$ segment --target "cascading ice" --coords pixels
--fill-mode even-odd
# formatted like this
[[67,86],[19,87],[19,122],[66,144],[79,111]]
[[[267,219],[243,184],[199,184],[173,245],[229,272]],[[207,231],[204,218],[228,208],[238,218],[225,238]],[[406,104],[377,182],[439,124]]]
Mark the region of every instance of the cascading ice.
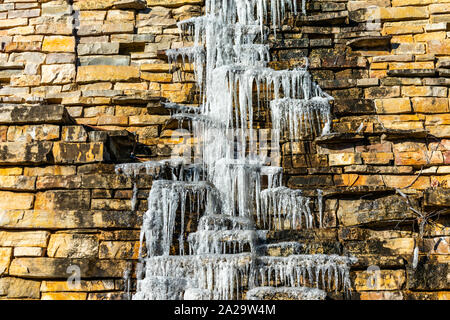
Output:
[[[191,158],[118,165],[115,171],[131,178],[133,182],[132,207],[136,209],[138,191],[137,180],[141,174],[151,175],[154,180],[148,199],[148,209],[143,218],[140,253],[140,269],[135,299],[239,299],[244,297],[243,292],[249,288],[248,298],[260,298],[265,295],[284,294],[297,299],[323,299],[326,293],[316,288],[302,288],[308,286],[349,290],[349,265],[355,261],[351,258],[321,255],[294,255],[287,257],[265,257],[260,255],[269,230],[323,227],[323,194],[318,192],[319,198],[317,202],[300,191],[283,187],[283,170],[275,160],[269,164],[270,158],[280,154],[281,134],[286,134],[292,141],[306,134],[317,135],[331,131],[330,97],[313,82],[306,66],[292,70],[274,70],[268,67],[270,60],[270,48],[264,43],[270,30],[276,31],[288,13],[297,14],[297,0],[205,0],[205,15],[178,22],[181,37],[192,43],[192,47],[166,50],[170,64],[180,63],[192,65],[199,93],[200,107],[169,103],[165,105],[171,111],[173,119],[190,123],[196,145],[195,158],[201,161],[191,164]],[[272,147],[267,147],[268,132],[258,132],[259,124],[254,115],[267,108],[272,118]],[[305,14],[305,0],[301,5],[301,11]],[[179,248],[178,256],[173,249],[177,243]],[[198,219],[191,219],[194,212]],[[261,226],[268,230],[256,230]],[[189,230],[184,227],[188,220]],[[185,253],[185,245],[190,247]]]

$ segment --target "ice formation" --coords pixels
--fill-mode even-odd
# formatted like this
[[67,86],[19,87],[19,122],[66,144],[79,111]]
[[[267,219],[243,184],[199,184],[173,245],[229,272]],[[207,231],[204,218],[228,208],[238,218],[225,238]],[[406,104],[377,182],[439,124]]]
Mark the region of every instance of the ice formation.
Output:
[[[199,163],[190,164],[192,159],[178,159],[118,165],[116,171],[133,179],[133,192],[132,207],[136,209],[138,192],[137,181],[140,175],[152,175],[154,180],[148,199],[148,209],[144,216],[141,234],[140,269],[135,299],[242,299],[248,289],[247,299],[255,299],[279,293],[300,299],[324,299],[326,294],[323,290],[350,290],[349,265],[354,262],[354,258],[329,255],[300,255],[295,252],[287,257],[264,256],[263,250],[268,231],[323,227],[323,194],[319,189],[317,201],[300,191],[283,187],[283,170],[274,158],[280,154],[280,141],[285,136],[292,140],[308,135],[319,135],[331,131],[330,97],[313,82],[306,68],[278,71],[268,68],[270,57],[269,46],[264,43],[270,31],[276,31],[287,14],[298,14],[297,0],[205,0],[205,15],[178,22],[180,36],[194,43],[192,47],[168,50],[169,62],[193,66],[202,105],[198,107],[169,103],[165,105],[180,123],[188,122],[197,145],[196,159],[202,159]],[[263,108],[271,112],[272,122],[270,149],[265,141],[270,132],[258,132],[254,113]],[[304,0],[300,11],[305,12]]]

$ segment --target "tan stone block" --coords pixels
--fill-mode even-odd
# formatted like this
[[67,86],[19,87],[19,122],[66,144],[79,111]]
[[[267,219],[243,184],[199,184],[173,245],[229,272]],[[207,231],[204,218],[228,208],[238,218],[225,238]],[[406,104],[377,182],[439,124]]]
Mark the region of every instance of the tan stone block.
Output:
[[129,263],[123,260],[109,260],[87,259],[50,258],[40,257],[34,258],[17,258],[13,260],[10,266],[9,274],[14,276],[48,280],[57,279],[68,279],[67,268],[76,264],[80,267],[81,277],[83,280],[92,279],[96,280],[101,279],[122,278],[124,273],[129,267]]
[[434,62],[397,62],[393,63],[389,63],[389,69],[392,70],[411,69],[434,69],[435,67]]
[[[392,221],[397,221],[414,217],[414,213],[407,209],[407,204],[405,199],[399,196],[389,196],[375,199],[351,199],[353,200],[340,199],[337,214],[341,225],[346,226],[355,226],[365,224],[385,223]],[[417,205],[417,201],[411,200],[413,205]]]
[[362,163],[361,156],[360,154],[356,153],[335,153],[333,154],[329,154],[329,165],[332,166],[340,166],[347,165],[360,164]]
[[15,232],[5,231],[0,231],[0,246],[7,247],[46,247],[47,243],[50,233],[46,231],[19,231]]
[[102,11],[98,10],[92,11],[83,10],[79,12],[80,16],[80,21],[102,21],[105,19],[107,11]]
[[26,18],[16,18],[14,19],[4,19],[0,20],[0,29],[8,29],[14,27],[22,26],[26,26],[28,23],[28,19]]
[[92,199],[91,208],[94,210],[105,210],[126,211],[130,211],[131,209],[131,204],[130,200],[112,199]]
[[426,45],[423,43],[401,43],[393,50],[395,54],[425,54],[426,52]]
[[433,3],[434,0],[392,0],[392,5],[393,7],[404,6],[410,6],[421,5],[425,5]]
[[418,34],[414,36],[414,42],[425,42],[433,40],[444,40],[446,37],[446,32],[427,32],[429,33]]
[[78,286],[73,285],[69,285],[67,281],[43,281],[40,288],[41,292],[75,292],[79,291],[84,292],[98,292],[111,290],[115,290],[115,285],[113,280],[95,280],[91,281],[80,281],[80,285]]
[[58,64],[54,65],[42,65],[42,75],[41,82],[45,84],[66,84],[71,83],[75,80],[76,74],[76,70],[75,65],[71,64]]
[[76,173],[76,167],[74,166],[62,166],[54,165],[56,166],[38,167],[26,167],[24,170],[24,175],[27,176],[56,176],[75,175]]
[[36,86],[38,86],[41,82],[41,76],[39,75],[27,75],[21,74],[23,75],[13,75],[11,78],[11,85],[17,87]]
[[402,300],[404,299],[403,294],[401,291],[365,291],[361,292],[359,296],[360,300]]
[[82,66],[78,68],[77,82],[84,83],[100,81],[109,81],[113,82],[120,81],[130,81],[139,79],[139,68],[135,66]]
[[75,8],[82,11],[89,10],[95,10],[108,9],[112,7],[117,0],[84,0],[82,1],[76,1],[74,4],[74,8]]
[[[434,14],[439,13],[450,13],[450,6],[449,4],[441,3],[434,3],[429,6],[430,13]],[[438,0],[437,2],[439,2]]]
[[33,205],[34,200],[34,196],[33,194],[23,193],[17,193],[2,191],[0,191],[0,208],[3,209],[9,210],[10,209],[31,209]]
[[37,178],[36,185],[37,190],[60,189],[75,189],[81,187],[81,176],[42,176]]
[[134,126],[142,126],[164,124],[169,120],[170,120],[170,116],[147,115],[140,115],[138,116],[130,116],[129,119],[129,125]]
[[369,10],[369,16],[373,16],[374,13],[379,13],[379,17],[381,21],[393,21],[408,20],[421,19],[425,19],[429,17],[429,15],[427,7],[393,7],[391,8],[378,8],[374,10]]
[[62,128],[62,137],[61,137],[64,142],[86,142],[88,138],[87,132],[85,128],[82,126],[66,126]]
[[431,53],[437,55],[449,55],[450,49],[450,39],[445,39],[447,40],[434,40],[428,41],[427,45],[428,51],[426,52]]
[[375,70],[386,70],[388,68],[388,64],[385,62],[373,62],[375,63],[371,63],[370,68],[370,69]]
[[118,34],[127,33],[133,33],[134,31],[134,22],[126,22],[122,21],[118,22],[117,21],[113,22],[103,22],[101,30],[103,34],[115,34],[120,33]]
[[53,292],[51,293],[42,293],[41,301],[42,300],[59,300],[57,301],[66,300],[86,300],[87,298],[87,293],[77,292]]
[[422,26],[410,25],[386,26],[385,24],[382,31],[382,35],[390,35],[409,34],[423,33],[423,28]]
[[424,128],[423,123],[420,118],[416,115],[379,115],[378,118],[385,128],[389,129],[400,130],[423,130]]
[[356,291],[368,291],[401,290],[406,281],[406,275],[404,270],[381,270],[377,271],[359,271],[355,272],[356,276],[354,282],[354,284]]
[[427,126],[426,128],[429,132],[432,135],[436,137],[443,138],[449,138],[450,136],[450,125],[437,125],[433,126]]
[[148,90],[148,83],[144,82],[140,82],[142,83],[116,83],[114,86],[114,90],[141,90],[145,91]]
[[39,299],[40,295],[40,282],[38,281],[27,280],[18,278],[8,277],[0,278],[0,296],[5,296],[9,299]]
[[42,44],[42,51],[45,52],[75,52],[75,37],[67,36],[45,36],[45,37]]
[[107,20],[112,20],[118,22],[120,22],[120,20],[133,20],[134,22],[135,17],[135,13],[134,11],[126,10],[109,10],[107,14]]
[[54,144],[53,151],[54,158],[56,163],[88,163],[101,162],[107,160],[108,156],[103,143],[94,142],[92,143],[69,143],[59,142]]
[[14,257],[40,257],[44,256],[44,248],[38,247],[15,247],[13,253]]
[[140,67],[142,72],[143,71],[159,73],[171,73],[175,71],[176,67],[170,64],[162,63],[156,63],[152,64],[142,64]]
[[55,229],[106,228],[140,228],[142,223],[137,220],[139,220],[137,214],[124,215],[123,212],[109,211],[110,212],[100,211],[96,211],[81,209],[75,210],[6,210],[2,208],[0,211],[0,227],[8,229]]
[[166,7],[171,8],[177,8],[186,5],[201,5],[203,4],[203,0],[147,0],[147,5],[151,7],[158,6]]
[[436,165],[443,164],[444,161],[443,156],[441,151],[435,151],[437,152],[429,151],[420,150],[413,152],[401,152],[395,154],[395,165],[409,165],[413,166],[430,165]]
[[378,114],[390,114],[409,113],[412,111],[410,99],[408,98],[391,98],[389,99],[377,99],[375,100],[375,104],[376,110]]
[[101,126],[108,125],[127,126],[128,124],[128,116],[115,116],[107,115],[103,115],[98,118],[97,125]]
[[0,190],[13,191],[34,191],[35,189],[35,185],[36,179],[35,177],[17,176],[0,176]]
[[361,154],[361,156],[364,162],[364,164],[389,164],[393,159],[394,161],[394,157],[393,153],[376,153],[366,152]]
[[42,141],[36,142],[16,142],[0,143],[0,163],[3,164],[15,165],[24,164],[43,164],[48,162],[51,151],[52,146],[52,142]]
[[384,239],[383,243],[383,247],[390,249],[393,254],[400,255],[410,255],[413,253],[415,246],[415,240],[412,238],[399,238],[395,239]]
[[47,253],[49,257],[64,258],[83,258],[96,257],[98,254],[98,241],[97,236],[93,235],[72,233],[61,233],[52,235],[48,244]]
[[391,39],[391,43],[396,44],[403,43],[401,44],[410,43],[412,44],[414,41],[414,39],[412,35],[393,35]]
[[403,86],[402,89],[402,95],[409,97],[424,97],[432,95],[432,87],[428,86]]
[[417,177],[417,175],[405,175],[403,176],[383,176],[386,186],[392,188],[400,188],[400,189],[408,187],[413,189],[424,190],[430,188],[431,184],[430,177],[423,176]]
[[[1,276],[9,271],[8,270],[10,264],[12,252],[12,248],[0,248],[0,276]],[[1,282],[1,278],[0,280]]]
[[24,126],[10,126],[8,130],[8,141],[19,141],[23,142],[40,141],[49,141],[59,139],[60,135],[60,127],[57,125],[28,125]]
[[427,150],[427,146],[426,143],[422,142],[404,141],[400,142],[395,142],[393,145],[393,149],[395,154],[406,152],[415,152],[420,151]]
[[141,72],[141,79],[148,81],[155,82],[167,83],[171,83],[173,79],[172,75],[171,74],[163,73],[157,73],[145,72]]
[[82,210],[88,210],[90,207],[90,192],[86,190],[53,190],[55,191],[40,192],[36,194],[35,209],[38,210],[75,210],[77,209]]
[[432,97],[434,98],[412,98],[412,103],[414,112],[421,113],[444,113],[449,111],[449,99],[447,98],[436,98]]

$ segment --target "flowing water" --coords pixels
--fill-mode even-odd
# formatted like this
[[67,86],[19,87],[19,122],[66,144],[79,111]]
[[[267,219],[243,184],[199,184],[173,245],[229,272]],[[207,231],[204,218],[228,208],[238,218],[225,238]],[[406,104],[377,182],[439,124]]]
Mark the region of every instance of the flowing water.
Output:
[[[191,159],[172,159],[164,161],[126,164],[117,165],[117,172],[129,176],[135,181],[140,174],[152,175],[155,180],[148,198],[148,210],[144,216],[141,235],[140,268],[137,291],[133,299],[240,299],[244,297],[255,299],[277,293],[300,299],[325,299],[324,290],[350,290],[349,265],[355,262],[354,258],[331,255],[292,255],[285,257],[263,256],[258,248],[264,247],[268,231],[291,229],[323,228],[323,194],[319,189],[317,199],[304,195],[301,190],[293,190],[282,186],[283,169],[276,163],[276,156],[281,154],[280,141],[285,134],[291,141],[303,135],[321,135],[331,131],[330,97],[313,82],[306,68],[278,71],[268,68],[270,57],[269,47],[265,42],[270,31],[275,33],[286,15],[305,11],[305,3],[300,10],[294,0],[206,0],[205,15],[183,21],[178,24],[181,37],[188,37],[193,43],[192,47],[166,51],[171,63],[189,64],[193,66],[202,103],[200,107],[184,106],[170,103],[165,106],[173,112],[173,118],[189,122],[196,142],[199,162],[191,164]],[[264,107],[271,112],[271,148],[266,147],[265,135],[255,129],[256,123],[255,114]],[[138,188],[134,183],[132,205],[136,209]],[[188,222],[196,221],[196,231],[188,230]]]

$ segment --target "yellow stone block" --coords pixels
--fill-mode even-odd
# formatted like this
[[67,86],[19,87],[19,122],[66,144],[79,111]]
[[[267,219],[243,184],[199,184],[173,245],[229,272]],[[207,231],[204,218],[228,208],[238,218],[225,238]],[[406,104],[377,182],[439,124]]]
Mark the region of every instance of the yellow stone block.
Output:
[[147,5],[150,6],[174,7],[179,7],[187,5],[200,5],[204,4],[204,0],[147,0]]
[[31,209],[33,206],[34,198],[34,194],[24,193],[16,193],[12,192],[0,191],[0,208],[5,210],[14,209]]
[[0,276],[6,273],[8,270],[10,264],[12,253],[12,248],[0,248]]
[[422,176],[421,175],[418,179],[416,175],[398,176],[394,176],[383,176],[384,181],[386,186],[392,188],[400,188],[400,189],[409,187],[414,189],[423,190],[430,188],[431,184],[430,177]]
[[405,113],[409,113],[412,111],[410,99],[408,98],[390,98],[386,99],[379,99],[375,100],[375,104],[376,110],[378,114],[392,114]]
[[394,26],[384,26],[382,31],[382,35],[391,35],[412,34],[421,33],[423,32],[423,28],[422,26],[410,25],[402,25],[396,26],[398,25]]
[[39,167],[28,167],[24,169],[24,175],[27,176],[58,176],[75,175],[76,173],[76,167],[74,166],[59,166],[55,165],[57,166]]
[[423,113],[445,113],[449,111],[449,99],[447,98],[434,98],[436,97],[423,98],[415,97],[417,98],[412,98],[412,103],[414,112]]
[[50,293],[43,293],[41,299],[42,300],[86,300],[87,298],[87,293],[75,292],[54,292]]
[[81,1],[76,1],[74,4],[74,9],[79,10],[92,10],[107,9],[112,7],[116,1],[117,0],[85,0]]
[[391,153],[381,153],[365,152],[361,154],[361,156],[364,162],[364,164],[389,164],[394,158],[393,154]]
[[430,4],[434,2],[436,0],[392,0],[392,6],[394,7],[405,6],[424,5]]
[[135,66],[113,66],[95,65],[90,66],[82,66],[78,68],[77,82],[81,83],[85,83],[101,81],[108,81],[113,82],[138,80],[140,75],[139,68]]
[[428,32],[430,33],[426,33],[414,35],[414,42],[425,42],[435,40],[444,40],[446,37],[446,32]]
[[152,82],[169,83],[171,83],[173,79],[172,75],[167,73],[159,73],[145,72],[141,72],[141,78],[144,80]]
[[345,165],[362,164],[360,154],[356,153],[332,153],[334,154],[329,154],[329,165],[332,166],[340,166]]
[[19,167],[8,167],[6,168],[0,168],[0,175],[3,176],[13,176],[22,175],[23,172],[23,168]]
[[375,62],[370,65],[370,69],[375,70],[386,70],[388,67],[388,63],[382,62]]
[[411,69],[435,69],[434,62],[430,61],[426,61],[424,62],[401,62],[389,63],[389,69],[392,70]]
[[414,39],[412,35],[398,35],[396,36],[392,36],[391,43],[413,43],[414,41]]
[[403,7],[381,8],[377,8],[379,13],[380,20],[385,21],[393,21],[408,20],[421,19],[425,19],[429,17],[429,15],[427,7],[414,7]]
[[75,38],[70,36],[46,36],[44,39],[42,46],[42,51],[47,52],[75,52]]
[[69,285],[67,281],[43,281],[41,285],[40,290],[42,292],[79,292],[77,291],[87,292],[106,291],[115,289],[113,280],[95,280],[91,281],[80,281],[80,286],[73,286]]

